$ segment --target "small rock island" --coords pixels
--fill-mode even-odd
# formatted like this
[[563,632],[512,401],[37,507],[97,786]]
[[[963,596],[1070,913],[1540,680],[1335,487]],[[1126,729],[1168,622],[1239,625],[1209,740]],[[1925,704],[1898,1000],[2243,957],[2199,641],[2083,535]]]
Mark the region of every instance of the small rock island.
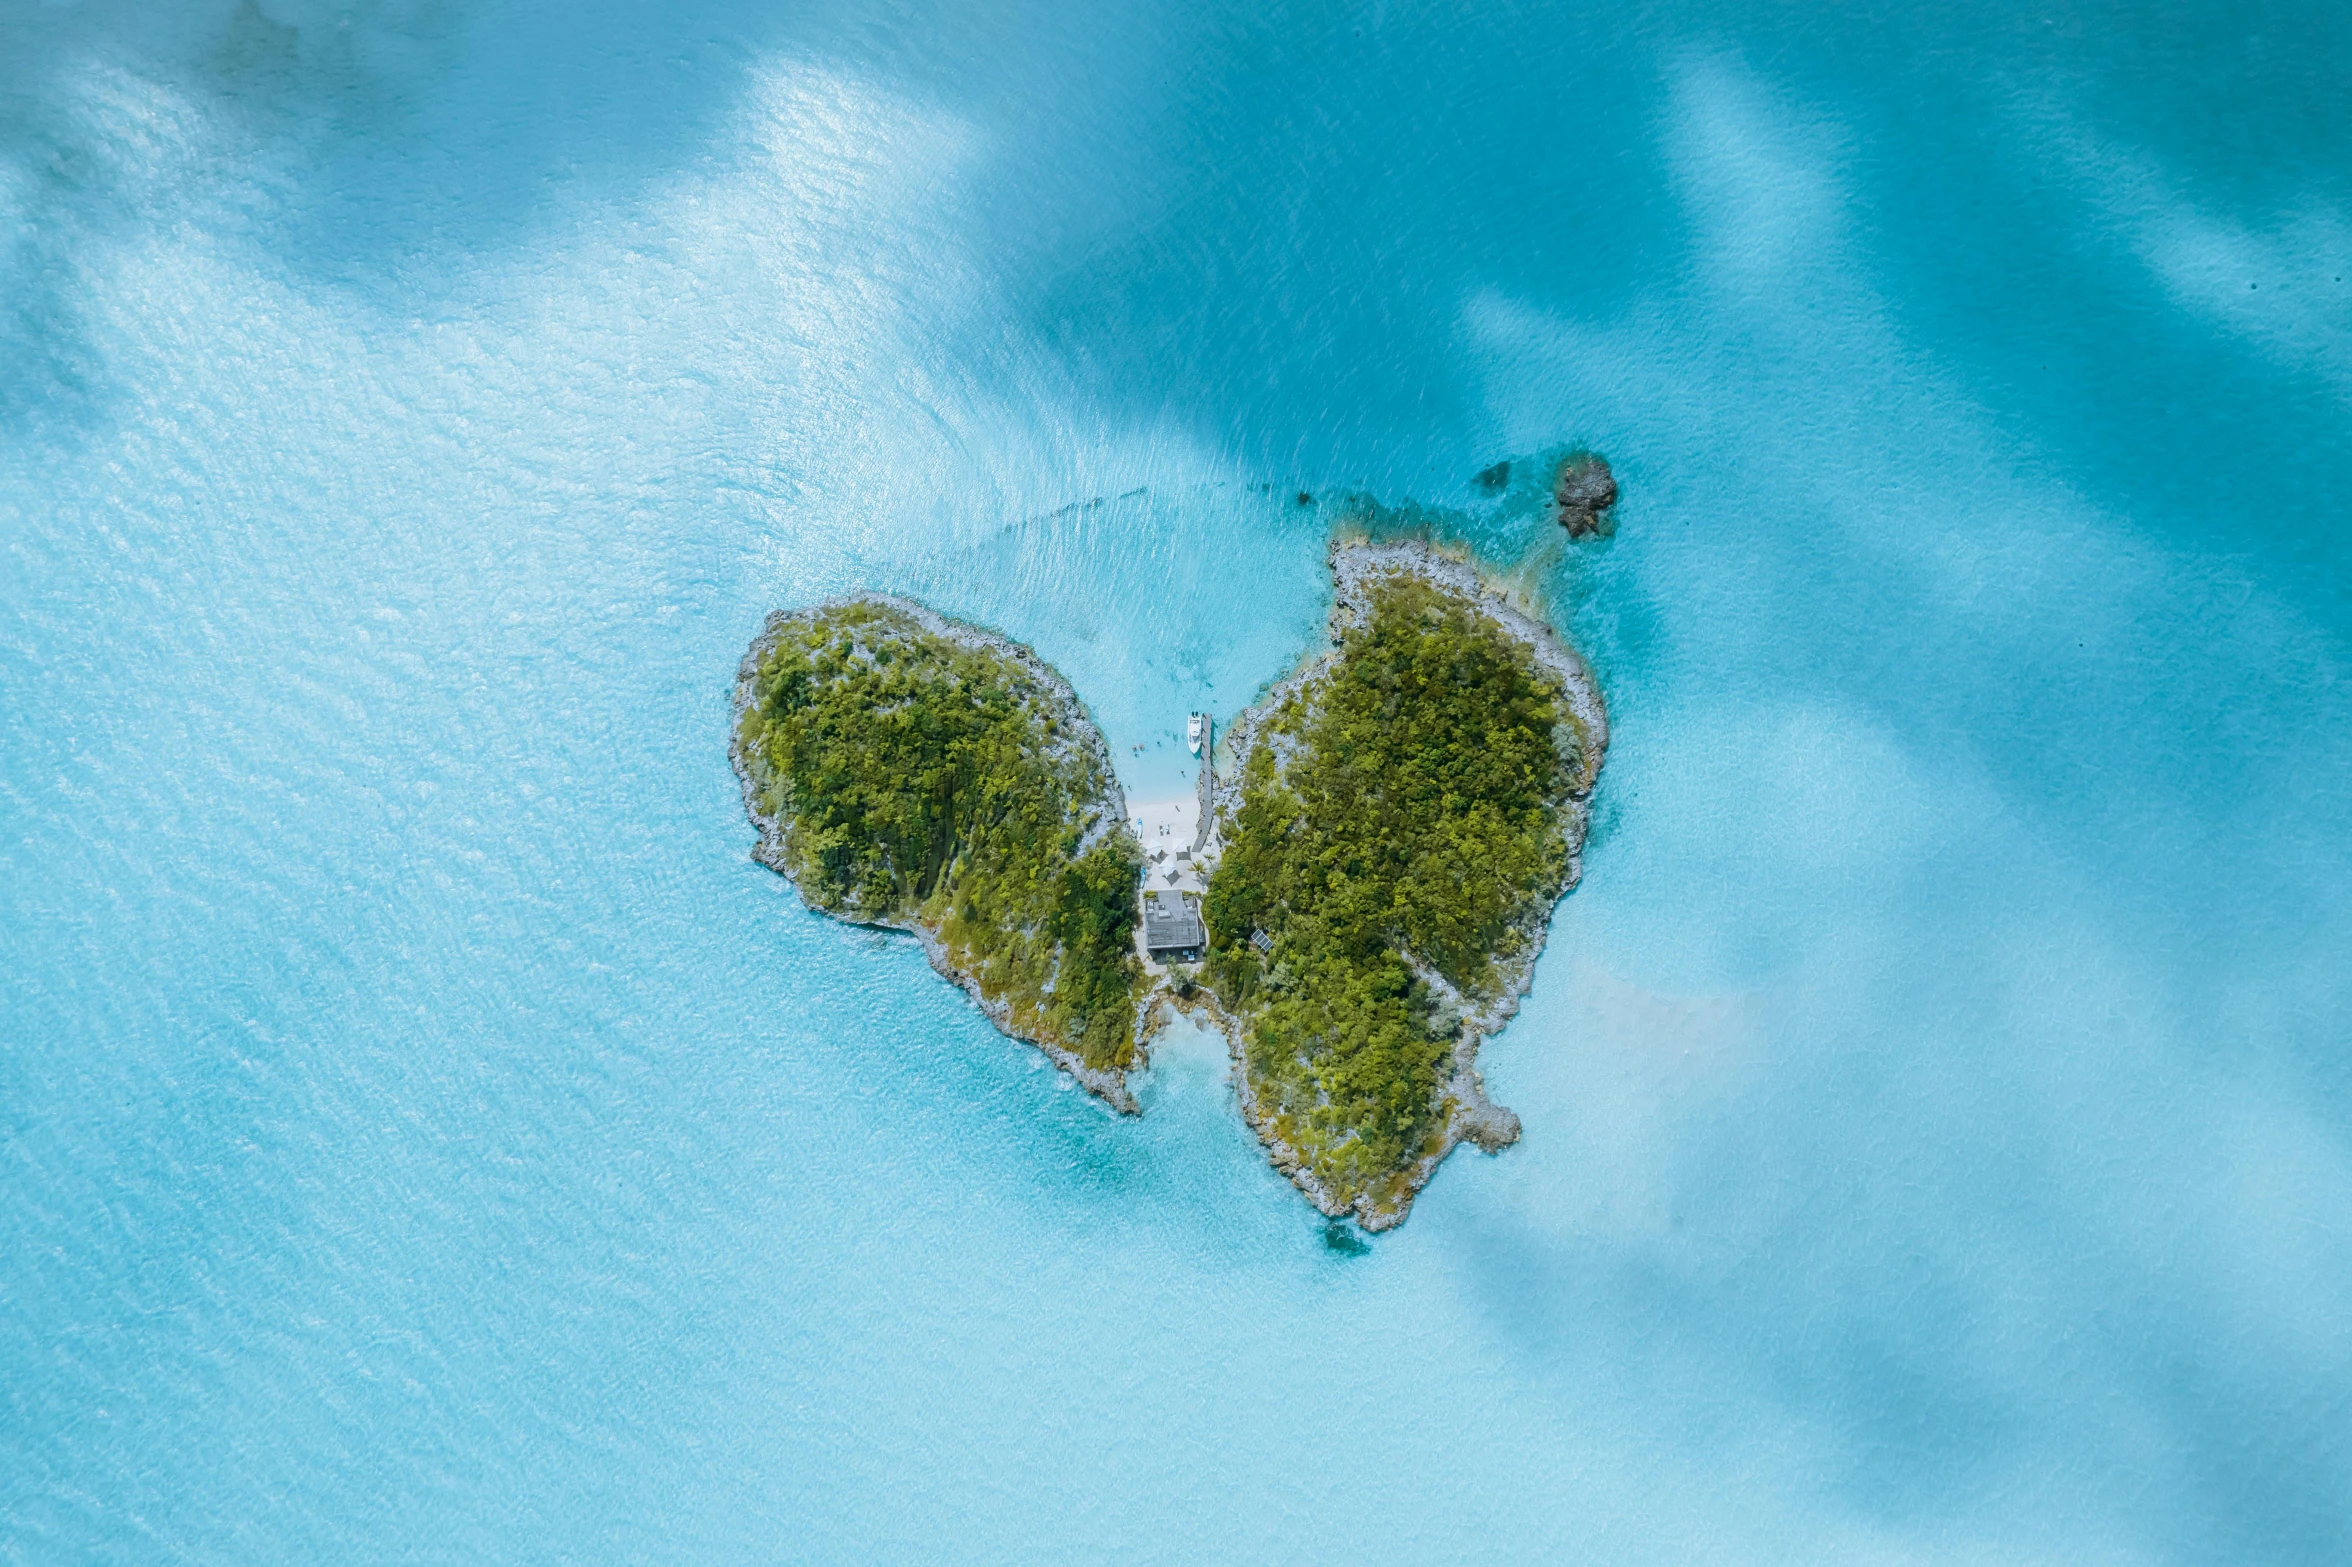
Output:
[[1577,880],[1589,802],[1608,739],[1602,696],[1583,659],[1467,561],[1423,542],[1334,541],[1329,646],[1235,721],[1215,768],[1204,753],[1202,822],[1182,880],[1206,893],[1152,891],[1154,919],[1186,921],[1197,935],[1141,942],[1146,861],[1100,733],[1068,684],[1026,648],[903,599],[868,594],[770,618],[737,674],[733,755],[763,863],[791,878],[810,907],[845,920],[902,930],[1008,1034],[1034,1042],[1084,1086],[1124,1112],[1137,1110],[1128,1085],[1169,1005],[1205,1018],[1227,1037],[1240,1106],[1275,1163],[1324,1213],[1377,1231],[1397,1225],[1444,1156],[1464,1140],[1492,1153],[1519,1136],[1518,1117],[1487,1099],[1476,1065],[1478,1047],[1517,1011],[1559,899]]

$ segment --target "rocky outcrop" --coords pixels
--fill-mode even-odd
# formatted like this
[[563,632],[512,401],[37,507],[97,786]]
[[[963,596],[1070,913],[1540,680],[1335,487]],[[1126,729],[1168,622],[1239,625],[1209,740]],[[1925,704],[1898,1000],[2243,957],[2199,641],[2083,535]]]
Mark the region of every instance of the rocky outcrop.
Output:
[[1617,484],[1606,460],[1594,453],[1580,453],[1563,460],[1553,487],[1554,515],[1572,538],[1612,532],[1611,510],[1617,499]]

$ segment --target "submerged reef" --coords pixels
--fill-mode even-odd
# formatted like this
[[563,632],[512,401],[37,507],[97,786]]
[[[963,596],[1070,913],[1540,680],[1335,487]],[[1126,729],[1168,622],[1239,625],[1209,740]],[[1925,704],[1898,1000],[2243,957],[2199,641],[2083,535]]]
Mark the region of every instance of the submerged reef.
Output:
[[1125,1078],[1141,1056],[1147,991],[1133,941],[1143,863],[1102,736],[1068,685],[1028,649],[905,600],[872,594],[771,617],[741,664],[735,690],[734,763],[760,840],[754,857],[792,879],[808,906],[841,919],[914,933],[937,970],[962,987],[1005,1032],[1035,1043],[1086,1087],[1125,1112],[1136,1109]]
[[1513,607],[1469,565],[1422,543],[1336,542],[1330,651],[1272,690],[1231,729],[1231,778],[1217,792],[1220,851],[1205,900],[1209,947],[1203,974],[1233,1045],[1241,1106],[1275,1161],[1323,1212],[1378,1230],[1398,1224],[1437,1165],[1463,1139],[1494,1152],[1518,1137],[1518,1118],[1487,1099],[1475,1065],[1480,1040],[1503,1025],[1526,990],[1557,899],[1577,880],[1590,796],[1607,742],[1605,711],[1589,669],[1546,625]]

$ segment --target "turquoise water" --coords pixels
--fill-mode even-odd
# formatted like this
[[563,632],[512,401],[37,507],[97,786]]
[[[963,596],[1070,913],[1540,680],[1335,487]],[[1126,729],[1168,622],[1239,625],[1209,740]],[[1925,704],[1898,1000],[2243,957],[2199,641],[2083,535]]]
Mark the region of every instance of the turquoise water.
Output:
[[[2323,1563],[2352,1557],[2352,533],[2352,12],[2296,5],[1820,14],[1817,7],[1403,8],[191,3],[0,7],[0,1561],[233,1563],[872,1560]],[[818,921],[755,865],[721,741],[730,672],[766,610],[865,585],[907,590],[1036,642],[1098,711],[1137,788],[1166,783],[1184,710],[1236,711],[1320,625],[1322,516],[1295,489],[1464,506],[1487,462],[1573,440],[1615,458],[1623,527],[1548,585],[1606,682],[1617,723],[1584,879],[1486,1076],[1527,1132],[1504,1156],[1456,1155],[1397,1233],[1335,1236],[1257,1156],[1204,1039],[1176,1037],[1126,1122],[996,1035],[905,946]]]

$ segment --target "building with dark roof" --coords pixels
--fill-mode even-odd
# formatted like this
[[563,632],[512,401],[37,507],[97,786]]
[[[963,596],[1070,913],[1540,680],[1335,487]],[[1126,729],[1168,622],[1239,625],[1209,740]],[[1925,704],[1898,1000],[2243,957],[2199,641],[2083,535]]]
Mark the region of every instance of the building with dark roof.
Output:
[[1195,906],[1191,901],[1175,893],[1152,891],[1144,899],[1143,918],[1146,950],[1154,962],[1198,962],[1205,950],[1205,929]]

